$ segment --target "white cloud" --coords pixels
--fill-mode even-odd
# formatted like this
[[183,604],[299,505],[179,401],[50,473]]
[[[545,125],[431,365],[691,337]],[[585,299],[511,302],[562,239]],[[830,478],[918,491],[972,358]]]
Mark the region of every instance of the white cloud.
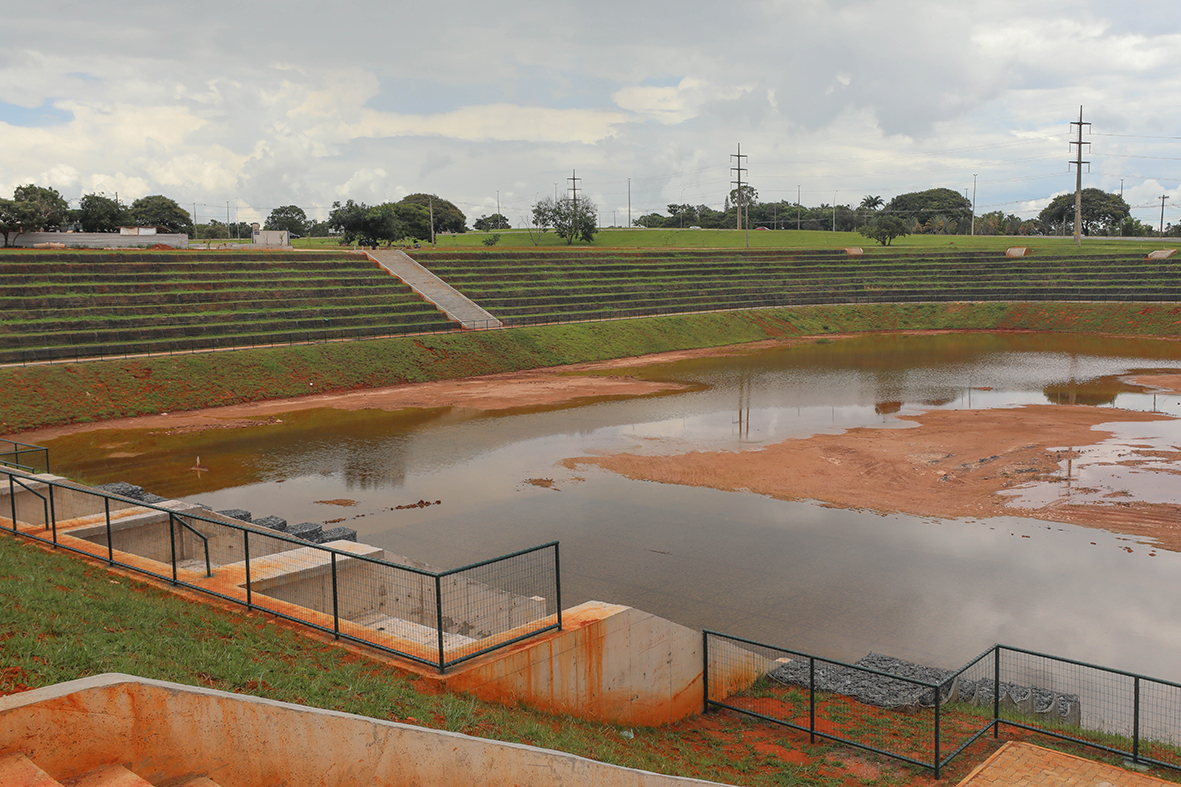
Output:
[[[730,186],[729,155],[741,141],[753,182],[765,199],[794,199],[797,184],[808,202],[846,201],[941,185],[962,190],[978,174],[981,202],[1032,211],[1050,192],[1070,187],[1068,125],[1082,103],[1093,126],[1090,185],[1133,192],[1181,185],[1181,142],[1101,135],[1177,136],[1181,109],[1165,98],[1181,92],[1181,74],[1171,65],[1181,46],[1181,18],[1175,0],[1147,0],[1136,14],[1093,0],[1053,0],[1033,5],[1015,0],[738,0],[725,9],[690,1],[673,14],[657,4],[520,2],[512,15],[495,15],[474,0],[408,7],[361,0],[346,7],[291,0],[280,13],[243,15],[224,0],[177,8],[143,2],[70,4],[48,0],[14,8],[7,21],[17,29],[54,29],[53,37],[23,40],[0,53],[0,194],[24,182],[43,180],[75,197],[93,188],[131,197],[164,192],[185,203],[307,206],[313,212],[341,197],[380,202],[408,191],[432,191],[478,210],[513,192],[503,211],[513,218],[575,168],[602,205],[625,206],[631,177],[634,215],[682,200],[717,205]],[[74,116],[50,125],[25,125],[47,105]]]

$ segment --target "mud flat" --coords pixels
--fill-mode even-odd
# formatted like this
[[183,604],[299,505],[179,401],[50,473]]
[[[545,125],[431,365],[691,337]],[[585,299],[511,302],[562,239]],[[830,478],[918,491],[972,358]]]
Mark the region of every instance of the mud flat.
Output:
[[[904,429],[854,428],[842,433],[791,439],[756,450],[693,452],[664,456],[628,454],[566,459],[567,467],[594,465],[633,479],[755,493],[784,500],[812,500],[828,506],[943,517],[989,517],[1014,515],[1102,528],[1147,539],[1162,548],[1181,552],[1181,506],[1145,502],[1114,495],[1106,500],[1075,503],[1064,467],[1084,447],[1099,444],[1115,432],[1114,423],[1175,420],[1159,414],[1065,405],[1031,405],[987,410],[935,410],[905,419],[917,425]],[[1003,492],[1035,481],[1061,481],[1061,494],[1043,505],[1023,506]],[[1181,468],[1181,450],[1154,458]],[[1131,465],[1143,460],[1132,457],[1120,460]]]

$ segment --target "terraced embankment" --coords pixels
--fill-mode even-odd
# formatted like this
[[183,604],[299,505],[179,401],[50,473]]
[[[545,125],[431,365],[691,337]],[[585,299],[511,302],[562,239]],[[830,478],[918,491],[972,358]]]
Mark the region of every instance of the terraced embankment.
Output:
[[362,255],[344,252],[333,254],[216,253],[0,254],[0,363],[21,363],[143,353],[164,353],[399,334],[456,328],[438,310]]
[[903,256],[875,251],[851,258],[843,249],[799,251],[591,251],[556,254],[552,252],[422,252],[418,259],[438,276],[509,325],[640,316],[699,311],[805,305],[968,301],[997,302],[1135,302],[1175,301],[1181,298],[1181,266],[1170,260],[1148,260],[1137,254],[1007,258],[1003,252],[913,252]]

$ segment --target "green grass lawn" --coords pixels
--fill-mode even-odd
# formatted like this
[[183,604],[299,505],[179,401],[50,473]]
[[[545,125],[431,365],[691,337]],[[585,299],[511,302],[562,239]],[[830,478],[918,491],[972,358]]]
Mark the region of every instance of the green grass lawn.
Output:
[[[594,249],[643,249],[666,248],[703,249],[746,248],[748,235],[750,249],[840,249],[857,246],[873,254],[904,254],[916,252],[1001,251],[1013,246],[1029,246],[1034,255],[1068,256],[1081,252],[1070,237],[1041,237],[914,235],[896,239],[890,247],[884,247],[854,232],[797,231],[793,230],[740,232],[736,230],[640,229],[604,229],[597,232],[593,245],[580,242],[569,246],[552,232],[543,233],[537,248],[579,250]],[[499,249],[532,249],[537,236],[526,230],[501,230],[499,243],[490,249],[482,244],[492,233],[474,232],[455,235],[440,235],[437,239],[437,249],[487,250],[492,255]],[[1181,240],[1174,238],[1157,239],[1142,238],[1133,240],[1083,239],[1081,253],[1100,255],[1110,254],[1136,255],[1164,247],[1172,248],[1181,245]],[[340,248],[336,239],[318,238],[295,241],[296,248]],[[430,251],[430,246],[424,245],[418,252]]]

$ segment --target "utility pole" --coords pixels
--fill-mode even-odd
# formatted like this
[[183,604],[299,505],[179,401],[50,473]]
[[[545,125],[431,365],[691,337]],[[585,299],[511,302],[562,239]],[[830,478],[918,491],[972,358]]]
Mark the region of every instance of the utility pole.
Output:
[[832,230],[835,234],[836,228],[836,200],[838,191],[834,189],[833,215],[832,220]]
[[1085,144],[1082,139],[1083,127],[1092,124],[1083,122],[1083,108],[1080,104],[1079,122],[1072,121],[1071,126],[1078,125],[1078,141],[1071,141],[1070,145],[1077,146],[1076,157],[1073,163],[1076,169],[1075,217],[1074,222],[1074,238],[1076,245],[1081,245],[1082,222],[1081,209],[1081,185],[1082,165],[1091,163],[1082,159],[1083,144],[1090,145],[1089,141]]
[[1163,238],[1164,224],[1164,219],[1165,203],[1168,198],[1167,194],[1161,196],[1161,209],[1160,232],[1160,237]]
[[433,219],[433,197],[428,197],[429,214],[430,222],[431,238],[432,248],[436,247],[435,227]]
[[973,174],[972,206],[971,235],[974,236],[975,206],[976,208],[976,192],[977,174]]
[[572,176],[567,179],[571,184],[568,190],[572,193],[573,206],[576,213],[577,205],[577,194],[579,189],[578,184],[581,178],[576,177],[576,170],[572,170]]
[[[572,195],[571,216],[571,231],[574,237],[578,235],[580,224],[578,213],[578,207],[577,196],[579,188],[578,183],[581,179],[576,176],[576,170],[572,169],[572,176],[567,179],[571,184],[569,188]],[[598,223],[598,219],[596,215],[596,226]]]
[[797,184],[797,231],[801,230],[800,229],[800,214],[801,208],[800,204],[801,196],[801,186]]
[[631,207],[631,203],[630,184],[631,179],[630,176],[627,180],[628,190],[628,222],[627,227],[632,229]]
[[496,191],[497,201],[497,225],[501,224],[500,223],[501,217],[501,210],[499,196],[499,190]]
[[[743,208],[742,173],[747,170],[742,166],[743,160],[748,157],[741,153],[741,147],[739,143],[736,154],[731,154],[732,159],[737,159],[737,167],[731,167],[731,171],[737,172],[737,229],[741,230],[743,227]],[[749,249],[749,229],[747,226],[745,246]]]

